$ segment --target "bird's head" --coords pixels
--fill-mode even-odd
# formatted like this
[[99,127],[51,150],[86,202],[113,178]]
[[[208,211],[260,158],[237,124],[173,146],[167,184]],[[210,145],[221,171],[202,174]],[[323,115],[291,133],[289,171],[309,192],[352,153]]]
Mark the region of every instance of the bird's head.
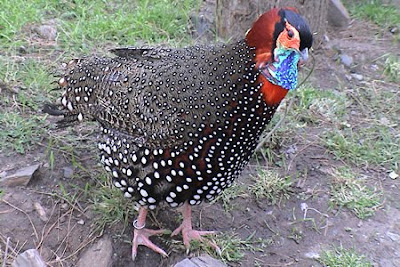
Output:
[[256,68],[258,68],[262,74],[260,79],[265,85],[262,90],[269,104],[276,104],[280,102],[289,90],[296,88],[297,84],[297,76],[299,63],[305,62],[308,57],[308,49],[311,48],[313,39],[310,29],[305,19],[293,8],[288,7],[286,8],[274,8],[260,16],[246,35],[246,41],[249,46],[255,48],[255,58]]

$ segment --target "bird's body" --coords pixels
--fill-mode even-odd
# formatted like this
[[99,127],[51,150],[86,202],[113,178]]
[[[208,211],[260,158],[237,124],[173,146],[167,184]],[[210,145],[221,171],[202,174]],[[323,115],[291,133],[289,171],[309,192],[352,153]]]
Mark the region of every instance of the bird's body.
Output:
[[254,150],[260,135],[276,109],[276,105],[268,106],[264,100],[260,90],[262,85],[258,80],[259,73],[254,67],[254,51],[242,41],[234,44],[211,47],[194,47],[182,49],[128,49],[116,51],[124,57],[84,59],[70,64],[70,69],[64,78],[66,84],[74,84],[74,89],[67,89],[64,104],[73,106],[71,118],[81,119],[90,118],[99,121],[102,127],[102,136],[99,141],[102,162],[113,178],[113,184],[122,190],[125,195],[152,209],[161,201],[166,201],[172,208],[187,201],[192,205],[198,204],[205,199],[211,200],[225,188],[229,186],[247,163]]
[[[59,81],[59,86],[66,90],[61,99],[64,118],[60,123],[67,124],[88,119],[98,121],[102,127],[98,145],[102,162],[112,178],[115,186],[121,189],[126,197],[134,200],[146,209],[154,209],[163,200],[173,208],[182,204],[193,205],[213,199],[232,183],[246,165],[255,149],[261,134],[288,90],[296,86],[300,44],[294,49],[269,46],[281,38],[280,32],[272,34],[267,47],[259,46],[253,27],[247,38],[233,44],[214,46],[197,46],[179,49],[155,48],[125,48],[112,50],[118,56],[110,58],[87,58],[71,61],[64,76]],[[286,28],[287,33],[292,29]],[[291,15],[292,11],[286,10]]]

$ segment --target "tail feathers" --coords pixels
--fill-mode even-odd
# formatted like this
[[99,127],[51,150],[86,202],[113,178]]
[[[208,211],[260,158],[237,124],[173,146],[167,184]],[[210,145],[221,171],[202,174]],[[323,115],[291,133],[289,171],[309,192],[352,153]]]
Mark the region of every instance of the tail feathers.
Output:
[[75,123],[83,120],[83,114],[81,113],[74,113],[66,111],[61,105],[58,105],[49,103],[45,103],[43,106],[42,111],[43,112],[53,116],[62,116],[64,117],[60,120],[56,122],[58,128],[62,128],[77,124]]
[[96,90],[98,86],[99,75],[101,74],[102,61],[97,58],[92,59],[86,58],[81,59],[73,59],[68,64],[64,64],[65,72],[58,81],[58,87],[54,90],[62,90],[64,91],[61,97],[56,104],[45,104],[42,111],[54,116],[63,116],[64,118],[57,122],[58,126],[63,127],[75,124],[84,120],[92,120],[94,115],[90,113],[95,109],[97,99]]

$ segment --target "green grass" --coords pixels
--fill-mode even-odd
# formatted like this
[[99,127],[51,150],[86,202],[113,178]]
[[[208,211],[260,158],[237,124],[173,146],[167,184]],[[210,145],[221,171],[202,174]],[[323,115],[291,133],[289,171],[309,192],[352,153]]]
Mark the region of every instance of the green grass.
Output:
[[395,136],[390,128],[379,125],[369,125],[358,129],[348,128],[340,129],[336,129],[332,131],[327,131],[324,135],[324,141],[327,148],[334,154],[337,159],[341,159],[355,164],[370,165],[369,164],[394,167],[399,162],[400,158],[400,136]]
[[89,191],[89,200],[93,205],[93,210],[96,215],[96,224],[101,230],[105,225],[111,226],[119,223],[123,223],[125,227],[130,223],[129,221],[137,212],[133,208],[133,203],[125,198],[119,189],[116,188],[111,185],[111,182],[107,174],[103,171],[100,175],[97,176],[97,180],[96,185],[92,187]]
[[163,0],[159,1],[139,0],[126,2],[122,1],[111,3],[103,0],[89,1],[82,0],[72,1],[57,1],[53,0],[47,1],[35,0],[27,2],[20,0],[3,0],[0,15],[0,37],[5,48],[17,47],[22,44],[29,45],[24,39],[30,35],[29,30],[32,26],[50,22],[48,21],[56,18],[56,23],[52,22],[57,28],[58,32],[57,45],[66,50],[81,51],[87,52],[100,44],[109,43],[116,45],[134,45],[139,39],[150,43],[169,42],[181,43],[190,41],[187,28],[189,12],[198,6],[198,1],[194,0],[173,1]]
[[384,73],[388,78],[390,81],[398,83],[400,82],[400,58],[397,56],[393,55],[389,55],[385,61],[384,68]]
[[7,57],[0,56],[0,81],[6,84],[8,88],[12,89],[13,92],[13,96],[1,97],[2,101],[1,106],[8,106],[16,104],[21,112],[32,110],[37,112],[42,106],[44,101],[48,101],[51,95],[51,89],[55,86],[50,84],[55,80],[49,73],[50,70],[47,63],[32,59],[19,59],[18,62]]
[[399,10],[396,6],[389,4],[385,4],[381,1],[377,0],[372,0],[368,1],[358,1],[355,3],[349,4],[350,8],[350,13],[356,17],[370,20],[380,26],[395,26],[400,24],[400,14]]
[[[88,53],[94,50],[105,51],[111,46],[134,45],[139,41],[146,43],[157,43],[164,42],[174,46],[190,43],[190,32],[189,12],[198,7],[199,0],[170,1],[164,0],[159,1],[139,0],[126,2],[122,1],[111,3],[103,0],[89,1],[79,0],[75,1],[37,0],[28,1],[16,0],[3,0],[1,3],[0,17],[0,82],[2,93],[0,100],[1,115],[0,119],[1,125],[0,141],[1,151],[8,150],[23,153],[41,139],[48,137],[43,129],[45,117],[40,110],[44,102],[53,102],[60,92],[51,92],[52,84],[56,79],[51,74],[56,68],[55,64],[62,63],[63,56],[69,59],[76,54]],[[42,44],[34,32],[34,28],[44,24],[49,24],[57,28],[57,39],[50,47]],[[26,53],[19,51],[20,46],[25,46]]]
[[[269,148],[281,147],[285,143],[292,143],[294,137],[304,134],[305,129],[309,127],[319,127],[325,124],[343,124],[347,119],[347,107],[349,106],[349,102],[343,93],[335,92],[331,90],[323,90],[316,88],[309,84],[307,84],[289,93],[285,106],[287,106],[290,101],[289,99],[294,99],[291,107],[286,116],[284,121],[272,135],[268,143]],[[269,151],[266,148],[265,153],[268,161],[274,161],[280,166],[286,163],[282,161],[281,155],[276,155],[273,151]],[[277,112],[274,117],[269,127],[267,127],[267,132],[271,130],[274,125],[284,116],[284,112]]]
[[336,170],[333,174],[333,180],[331,186],[331,196],[330,200],[332,204],[341,207],[345,207],[352,211],[356,216],[362,219],[372,216],[377,209],[382,206],[382,192],[376,189],[372,189],[365,185],[365,182],[359,178],[356,178],[351,169],[343,167]]
[[290,195],[290,189],[292,182],[290,177],[283,177],[279,174],[273,171],[265,170],[259,170],[257,176],[252,179],[256,182],[249,186],[249,191],[255,195],[257,199],[265,199],[272,205],[279,203],[283,199],[288,199]]
[[235,182],[231,187],[227,188],[214,200],[213,199],[213,203],[221,201],[225,212],[229,212],[235,208],[235,201],[232,201],[235,199],[239,197],[248,197],[248,195],[246,192],[246,188],[243,184],[239,184],[239,182]]
[[243,259],[244,255],[247,251],[256,252],[263,252],[265,247],[272,244],[272,240],[266,239],[254,239],[255,232],[244,239],[240,238],[237,234],[233,233],[221,233],[211,239],[220,248],[221,252],[219,255],[214,248],[205,242],[199,243],[201,242],[194,241],[191,243],[192,247],[192,250],[201,250],[206,252],[209,254],[221,259],[225,263],[236,263]]
[[15,112],[5,112],[0,114],[0,151],[4,153],[9,154],[14,151],[23,154],[28,150],[29,150],[36,145],[36,143],[43,139],[43,135],[45,132],[44,126],[46,117],[40,116],[23,116]]
[[323,266],[336,267],[340,267],[344,266],[349,267],[371,267],[373,266],[371,262],[367,260],[365,256],[359,254],[353,249],[345,249],[341,247],[340,248],[336,248],[332,250],[327,250],[322,252],[319,261]]

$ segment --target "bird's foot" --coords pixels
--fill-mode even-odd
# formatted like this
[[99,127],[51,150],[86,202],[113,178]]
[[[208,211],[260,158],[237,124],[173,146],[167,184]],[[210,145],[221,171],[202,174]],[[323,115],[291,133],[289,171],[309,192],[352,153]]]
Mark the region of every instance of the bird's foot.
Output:
[[134,230],[134,235],[132,243],[132,259],[135,260],[137,253],[138,246],[141,245],[147,246],[149,248],[165,257],[168,257],[167,253],[152,242],[149,238],[149,236],[167,234],[171,231],[160,229],[159,230],[147,229],[145,228],[145,224],[147,213],[147,208],[141,207],[139,211],[138,219],[133,222]]
[[203,231],[193,230],[192,226],[191,217],[191,209],[189,204],[185,203],[183,207],[183,216],[184,218],[182,223],[178,228],[173,231],[171,235],[174,236],[180,234],[178,233],[182,233],[183,242],[185,246],[187,251],[186,251],[188,254],[190,246],[190,242],[193,240],[199,240],[197,241],[208,243],[211,247],[215,249],[218,254],[221,254],[221,251],[219,247],[213,242],[207,239],[203,238],[204,235],[216,234],[216,232],[214,231]]
[[172,236],[178,235],[181,231],[182,234],[183,242],[188,253],[190,246],[190,242],[193,240],[197,240],[200,242],[205,242],[207,243],[216,250],[219,255],[220,253],[220,248],[213,242],[202,237],[205,235],[217,234],[216,233],[215,231],[203,231],[193,230],[191,225],[189,226],[188,226],[184,223],[182,223],[177,229],[173,231]]
[[150,241],[149,237],[155,235],[160,235],[168,233],[168,231],[163,229],[157,230],[143,228],[141,229],[135,229],[134,231],[134,235],[132,243],[132,259],[135,260],[137,253],[137,249],[139,245],[143,245],[149,248],[165,257],[168,257],[168,254],[162,249],[156,245],[151,241]]

